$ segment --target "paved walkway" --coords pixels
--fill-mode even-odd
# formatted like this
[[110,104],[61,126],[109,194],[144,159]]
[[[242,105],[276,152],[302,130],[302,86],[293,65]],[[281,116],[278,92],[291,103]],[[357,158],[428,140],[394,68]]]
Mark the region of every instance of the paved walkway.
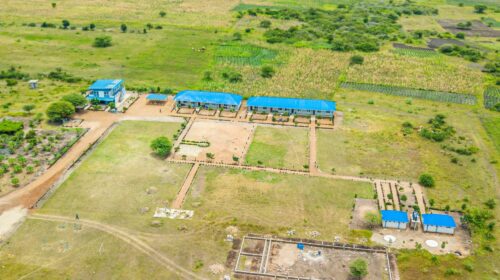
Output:
[[167,257],[145,242],[140,239],[135,235],[121,228],[120,228],[99,222],[86,219],[79,219],[78,221],[73,218],[63,216],[39,214],[33,214],[27,217],[31,219],[58,222],[77,223],[87,227],[107,233],[121,240],[137,249],[173,272],[185,279],[204,279],[174,262],[174,261]]
[[173,158],[175,154],[175,149],[179,147],[181,145],[182,141],[185,137],[189,131],[194,122],[196,118],[197,117],[191,117],[188,122],[186,126],[178,137],[173,146],[172,149],[174,152],[171,153],[170,157]]
[[201,163],[195,163],[192,167],[185,180],[180,190],[171,206],[171,208],[177,209],[181,209],[186,196],[191,185],[199,168],[200,164]]

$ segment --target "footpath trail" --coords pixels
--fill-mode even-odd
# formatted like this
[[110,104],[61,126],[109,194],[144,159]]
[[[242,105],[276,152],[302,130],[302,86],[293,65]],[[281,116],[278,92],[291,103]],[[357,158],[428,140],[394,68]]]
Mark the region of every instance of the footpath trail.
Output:
[[191,185],[194,179],[200,165],[199,163],[195,163],[192,167],[185,180],[179,192],[171,206],[171,208],[177,209],[181,209],[186,196]]
[[317,143],[316,131],[316,127],[315,123],[311,121],[310,129],[309,134],[309,149],[310,153],[309,158],[309,169],[311,174],[317,174],[320,172],[317,165],[317,146],[316,141]]
[[137,249],[170,270],[174,272],[184,279],[206,279],[199,276],[179,265],[155,249],[145,242],[141,240],[136,236],[120,228],[99,222],[86,219],[79,219],[78,221],[73,218],[63,216],[39,214],[33,214],[27,217],[30,219],[59,222],[78,223],[84,226],[107,233],[121,240]]

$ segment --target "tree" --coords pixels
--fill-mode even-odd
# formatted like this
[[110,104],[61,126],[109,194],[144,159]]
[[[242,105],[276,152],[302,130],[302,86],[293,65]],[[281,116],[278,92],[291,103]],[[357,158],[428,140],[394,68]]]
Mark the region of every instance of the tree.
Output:
[[487,6],[483,4],[477,4],[479,5],[475,5],[474,8],[474,12],[476,13],[480,13],[480,14],[484,13],[487,8]]
[[92,31],[95,30],[96,26],[94,23],[90,23],[89,27],[91,31],[92,29]]
[[33,104],[27,104],[22,107],[22,108],[26,113],[30,114],[30,113],[34,108],[35,110],[35,105]]
[[242,36],[241,33],[237,32],[233,34],[233,39],[236,41],[240,41],[242,40]]
[[75,113],[75,107],[70,103],[66,101],[59,101],[51,103],[47,109],[46,113],[49,119],[50,120],[54,122],[59,122],[70,117],[71,115]]
[[350,65],[359,65],[363,64],[364,60],[364,57],[359,55],[353,55],[350,59]]
[[264,78],[270,78],[274,76],[275,72],[274,68],[270,66],[263,66],[261,69],[261,76]]
[[72,93],[74,94],[69,94],[62,97],[62,100],[70,103],[76,108],[81,107],[85,107],[83,106],[87,105],[87,100],[83,95],[76,93]]
[[485,204],[489,209],[494,209],[496,205],[496,203],[494,199],[490,199],[486,201]]
[[159,14],[161,17],[165,17],[166,16],[166,12],[164,11],[160,11]]
[[381,224],[381,219],[380,215],[376,212],[367,212],[364,217],[364,222],[369,226],[367,227],[372,228],[376,226]]
[[365,260],[363,259],[355,259],[350,265],[350,272],[352,276],[357,278],[361,278],[367,275],[368,273],[367,264]]
[[271,21],[267,20],[264,20],[260,22],[260,27],[265,28],[270,28],[271,26]]
[[433,177],[429,174],[421,174],[419,178],[419,184],[420,184],[425,187],[433,187],[435,186],[435,182]]
[[93,46],[99,48],[103,48],[110,47],[112,44],[112,38],[109,36],[99,36],[101,37],[96,37],[94,42]]
[[70,22],[68,20],[64,19],[63,21],[62,19],[62,25],[64,29],[66,29],[70,26]]
[[167,137],[162,137],[157,138],[152,141],[150,146],[153,151],[159,156],[161,157],[165,157],[169,155],[171,151],[172,147],[172,145],[170,141]]
[[58,5],[54,2],[51,3],[52,8],[56,8],[56,5]]
[[127,32],[127,25],[125,24],[121,24],[120,28],[123,33]]

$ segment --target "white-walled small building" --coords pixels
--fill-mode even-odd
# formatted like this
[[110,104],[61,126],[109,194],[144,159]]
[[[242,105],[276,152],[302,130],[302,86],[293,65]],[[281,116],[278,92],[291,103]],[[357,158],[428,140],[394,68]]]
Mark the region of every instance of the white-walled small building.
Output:
[[382,220],[382,224],[384,228],[406,229],[407,226],[409,221],[407,212],[400,211],[394,210],[382,210],[381,212]]
[[456,224],[452,216],[444,214],[422,214],[422,222],[424,231],[429,232],[452,234],[453,234],[456,227]]

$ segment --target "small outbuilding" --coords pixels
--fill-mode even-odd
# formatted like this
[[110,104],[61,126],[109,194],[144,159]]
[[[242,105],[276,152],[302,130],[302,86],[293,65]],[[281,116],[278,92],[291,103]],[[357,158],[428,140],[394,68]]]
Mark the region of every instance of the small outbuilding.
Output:
[[456,227],[456,224],[452,216],[444,214],[422,214],[422,220],[423,228],[425,232],[431,232],[440,233],[453,234]]
[[177,108],[178,107],[200,108],[207,109],[218,109],[235,110],[233,111],[239,110],[242,100],[242,96],[236,94],[220,92],[199,91],[191,90],[185,90],[177,93],[174,99]]
[[118,79],[114,80],[98,80],[91,85],[88,89],[87,100],[97,100],[102,103],[108,103],[113,102],[117,104],[122,101],[126,93],[125,88],[123,84],[123,80]]
[[37,89],[38,85],[38,80],[29,80],[28,83],[30,87],[30,89]]
[[168,96],[164,94],[162,94],[150,93],[146,98],[148,102],[153,103],[159,104],[160,103],[164,103],[168,100]]
[[406,229],[407,226],[409,221],[407,212],[400,211],[394,210],[382,210],[381,212],[382,220],[382,224],[384,228]]
[[248,99],[247,104],[248,110],[260,113],[273,113],[295,115],[306,116],[333,117],[336,109],[336,103],[332,101],[311,99],[288,98],[276,97],[268,97],[262,96],[260,97],[252,97]]

